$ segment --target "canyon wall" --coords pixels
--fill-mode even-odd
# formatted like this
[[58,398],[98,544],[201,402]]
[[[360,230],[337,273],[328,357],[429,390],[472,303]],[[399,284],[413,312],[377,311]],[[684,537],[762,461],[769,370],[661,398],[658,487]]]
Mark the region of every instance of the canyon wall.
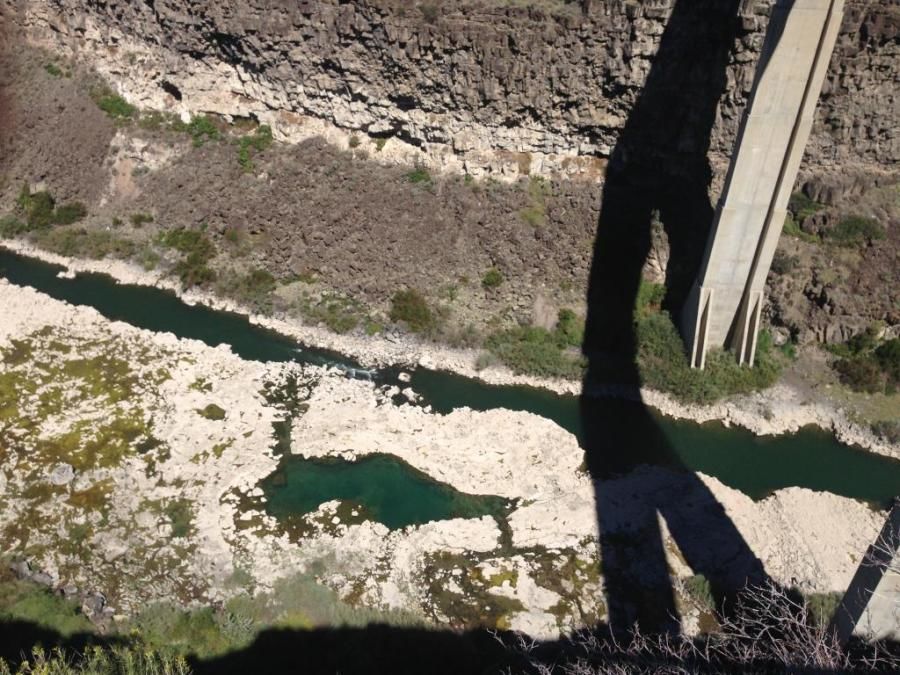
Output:
[[[771,0],[691,0],[690,19],[667,29],[672,0],[594,0],[580,5],[559,0],[536,0],[533,4],[500,0],[444,0],[417,4],[395,0],[142,0],[9,0],[18,10],[17,20],[30,42],[92,65],[135,105],[181,113],[209,112],[233,116],[251,116],[272,125],[278,138],[294,141],[320,135],[340,146],[357,145],[379,161],[419,162],[433,168],[506,178],[534,172],[594,180],[600,177],[651,67],[664,32],[686,54],[706,49],[710,34],[731,43],[725,83],[710,139],[686,136],[660,154],[677,172],[678,153],[708,153],[715,174],[721,177],[753,79]],[[824,89],[806,156],[806,169],[859,166],[867,171],[896,164],[900,157],[900,106],[896,100],[900,53],[900,9],[894,0],[850,0]],[[686,89],[710,87],[706,72],[694,72],[668,83],[675,101],[684,101]],[[659,109],[660,120],[673,110]]]

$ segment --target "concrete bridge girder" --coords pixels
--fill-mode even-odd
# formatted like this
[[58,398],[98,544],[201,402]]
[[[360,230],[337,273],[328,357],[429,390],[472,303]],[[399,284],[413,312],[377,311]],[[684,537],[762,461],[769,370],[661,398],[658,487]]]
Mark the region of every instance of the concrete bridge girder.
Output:
[[764,297],[764,287],[787,211],[787,205],[812,126],[815,108],[841,23],[844,0],[780,0],[774,6],[748,106],[737,139],[700,272],[682,314],[682,330],[694,367],[703,368],[709,347],[731,347],[742,364],[753,365]]

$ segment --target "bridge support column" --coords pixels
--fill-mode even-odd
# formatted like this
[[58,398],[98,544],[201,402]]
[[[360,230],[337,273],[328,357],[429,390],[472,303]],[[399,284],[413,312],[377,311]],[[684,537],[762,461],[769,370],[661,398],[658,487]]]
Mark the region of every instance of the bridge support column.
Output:
[[732,347],[741,364],[753,365],[763,302],[764,285],[787,212],[787,205],[812,125],[816,105],[841,23],[844,0],[779,0],[773,8],[750,99],[744,115],[700,272],[681,316],[682,331],[690,353],[692,367],[703,368],[707,350],[712,347]]

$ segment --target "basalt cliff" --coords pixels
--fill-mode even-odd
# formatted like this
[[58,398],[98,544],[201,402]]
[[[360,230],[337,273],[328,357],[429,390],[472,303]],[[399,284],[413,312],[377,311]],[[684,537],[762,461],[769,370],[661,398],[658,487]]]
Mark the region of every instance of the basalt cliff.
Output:
[[[225,0],[221,2],[52,0],[20,3],[18,22],[31,42],[88,60],[134,103],[153,108],[254,117],[272,124],[278,136],[291,140],[323,135],[338,142],[353,134],[383,146],[383,152],[449,169],[512,176],[531,172],[595,178],[600,175],[652,64],[674,3],[667,0],[595,0],[582,5],[555,0],[533,3],[498,0],[445,0],[417,3],[394,0]],[[887,168],[900,160],[900,105],[896,105],[900,25],[900,8],[891,0],[850,0],[807,152],[807,170],[850,165]],[[714,167],[726,162],[753,78],[771,1],[700,0],[689,18],[712,28],[686,24],[670,38],[685,55],[715,48],[709,41],[727,41],[730,55],[711,139],[684,137],[677,151],[689,153],[708,144]],[[716,74],[698,71],[669,82],[675,100],[686,87],[702,98]],[[660,117],[680,113],[659,109]]]

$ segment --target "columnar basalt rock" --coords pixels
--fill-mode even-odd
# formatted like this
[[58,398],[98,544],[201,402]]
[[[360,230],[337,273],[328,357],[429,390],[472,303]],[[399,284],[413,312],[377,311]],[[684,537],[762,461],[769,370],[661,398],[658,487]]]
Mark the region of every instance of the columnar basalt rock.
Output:
[[[560,2],[520,6],[499,1],[456,0],[415,5],[388,0],[225,1],[221,2],[56,0],[12,3],[19,7],[19,19],[30,41],[91,63],[132,102],[149,108],[255,117],[272,125],[280,139],[297,140],[319,135],[344,146],[354,133],[373,157],[391,161],[417,161],[435,168],[506,177],[530,173],[553,174],[597,180],[647,74],[674,1],[670,0],[592,2],[585,13],[576,3]],[[893,105],[900,13],[891,0],[850,0],[806,158],[811,166],[842,164],[887,165],[900,159],[900,106]],[[709,4],[709,19],[733,23],[734,46],[710,146],[711,162],[721,180],[759,55],[772,0],[745,1],[739,16],[721,17],[716,0],[698,0]],[[703,143],[703,139],[685,139],[685,145]],[[670,157],[673,172],[678,158]]]

